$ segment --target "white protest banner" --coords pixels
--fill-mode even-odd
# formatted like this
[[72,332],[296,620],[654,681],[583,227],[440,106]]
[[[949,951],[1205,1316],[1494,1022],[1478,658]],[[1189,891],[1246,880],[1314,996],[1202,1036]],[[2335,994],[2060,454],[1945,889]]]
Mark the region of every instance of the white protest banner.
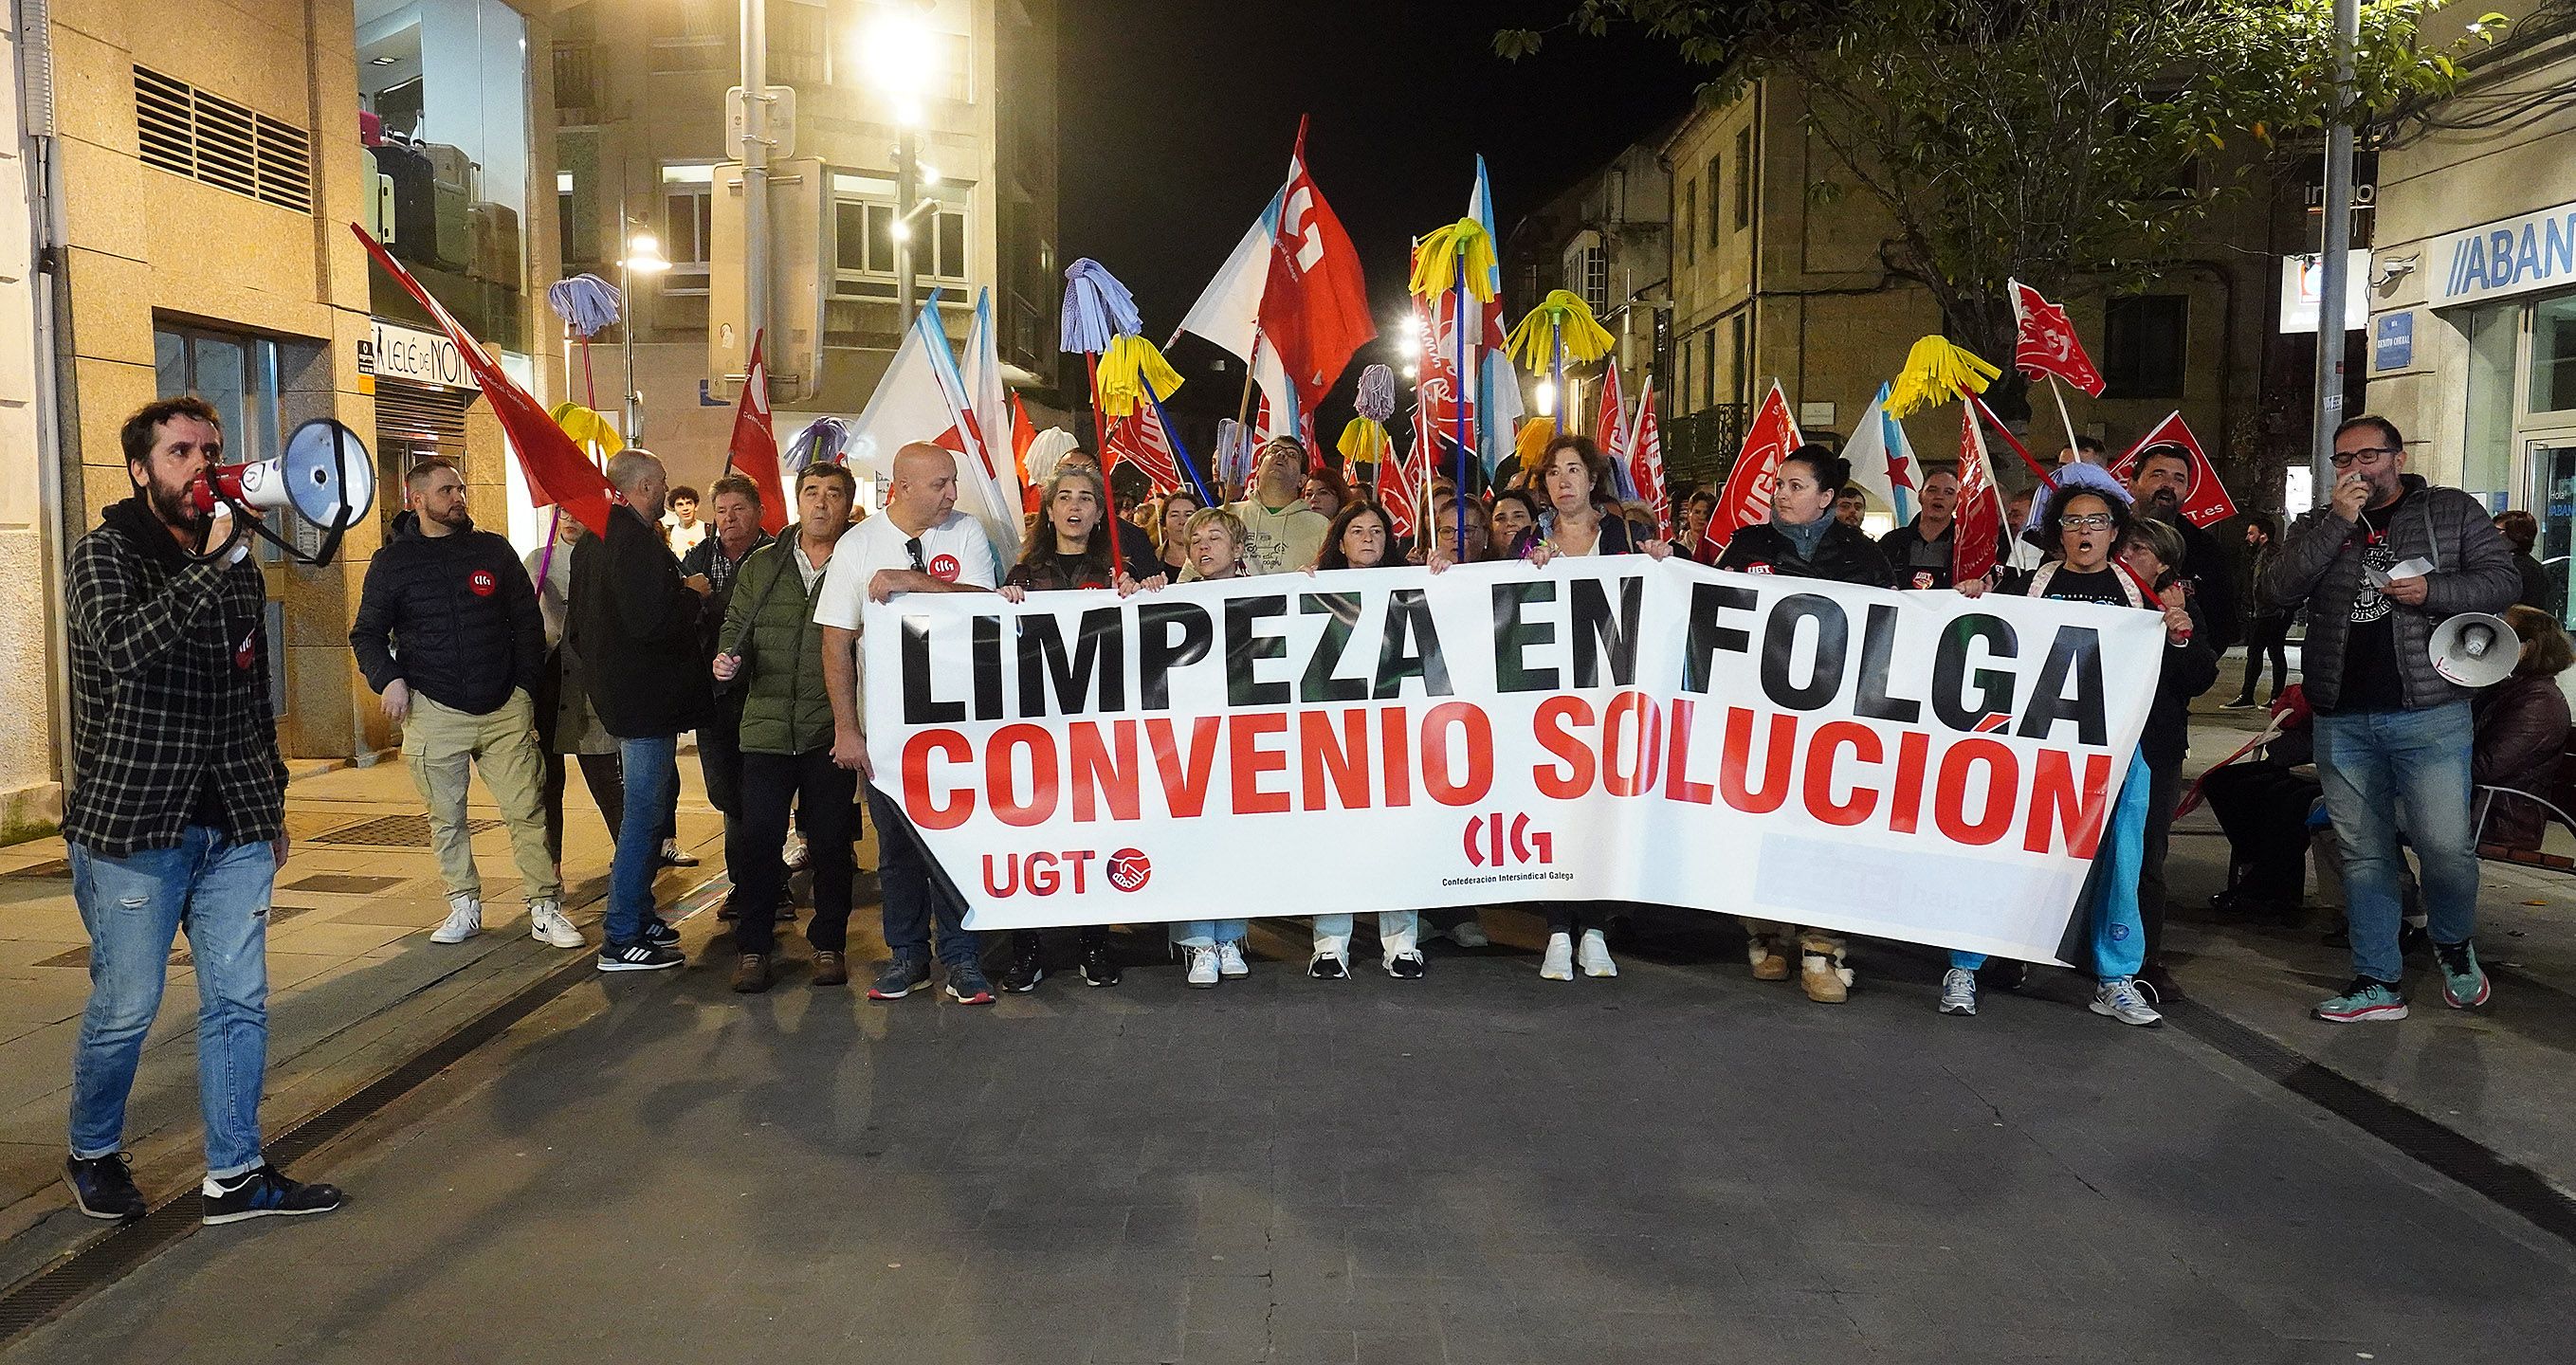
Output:
[[1034,594],[1019,608],[991,595],[912,595],[868,607],[863,623],[866,719],[877,787],[900,804],[970,905],[969,929],[1372,911],[1542,899],[1624,899],[1736,913],[2037,961],[2054,961],[2149,707],[2164,648],[2160,616],[2133,609],[2002,597],[1888,591],[1622,557],[1421,569],[1385,568],[1197,583],[1124,598],[1103,591]]

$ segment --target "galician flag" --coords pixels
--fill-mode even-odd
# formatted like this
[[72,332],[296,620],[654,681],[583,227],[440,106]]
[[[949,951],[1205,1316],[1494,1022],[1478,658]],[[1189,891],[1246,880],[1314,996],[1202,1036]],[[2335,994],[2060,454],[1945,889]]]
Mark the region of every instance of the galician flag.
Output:
[[1851,465],[1853,481],[1902,520],[1908,515],[1900,490],[1913,491],[1916,487],[1916,461],[1902,424],[1884,411],[1890,387],[1884,383],[1859,418],[1845,454]]
[[917,315],[865,408],[850,427],[845,459],[855,472],[881,479],[890,475],[895,454],[905,443],[932,443],[954,452],[960,481],[957,507],[982,523],[999,559],[997,573],[1018,558],[1022,528],[1019,499],[1005,491],[994,471],[1001,466],[967,397],[966,383],[937,318],[939,296],[935,291]]

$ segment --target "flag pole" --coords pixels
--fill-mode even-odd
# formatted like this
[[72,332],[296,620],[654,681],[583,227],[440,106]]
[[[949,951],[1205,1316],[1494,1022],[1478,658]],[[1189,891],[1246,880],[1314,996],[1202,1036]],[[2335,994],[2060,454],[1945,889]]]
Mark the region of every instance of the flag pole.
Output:
[[[1464,307],[1467,296],[1467,251],[1456,252],[1456,292],[1453,311],[1453,324],[1456,329],[1455,435],[1458,445],[1456,461],[1456,490],[1459,497],[1465,496],[1468,483],[1467,464],[1470,445],[1470,419],[1467,390],[1470,380],[1469,361],[1470,347]],[[1464,516],[1459,519],[1457,558],[1464,560]],[[1436,536],[1436,515],[1427,501],[1423,512]]]
[[2063,387],[2056,375],[2052,373],[2047,376],[2052,394],[2068,437],[2068,450],[2080,452],[2076,432],[2071,420],[2063,394]]
[[1210,498],[1207,484],[1198,472],[1185,444],[1171,426],[1163,410],[1162,401],[1151,383],[1140,371],[1139,380],[1147,398],[1153,405],[1168,441],[1177,457],[1181,467],[1198,493],[1203,506],[1217,506]]
[[1236,421],[1240,429],[1248,424],[1251,401],[1255,386],[1255,368],[1263,334],[1256,320],[1246,358],[1246,370],[1239,398]]

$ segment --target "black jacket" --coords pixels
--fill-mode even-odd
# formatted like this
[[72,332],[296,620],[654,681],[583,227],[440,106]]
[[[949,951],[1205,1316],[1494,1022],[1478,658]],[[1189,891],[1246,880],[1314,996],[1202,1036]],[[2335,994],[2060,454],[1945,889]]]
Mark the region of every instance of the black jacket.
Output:
[[397,518],[392,536],[370,561],[349,641],[369,685],[380,694],[397,679],[440,705],[475,715],[489,714],[508,702],[515,689],[537,694],[545,654],[543,626],[533,587],[512,546],[500,535],[471,528],[435,538],[422,534],[416,514],[406,511]]
[[1891,583],[1893,571],[1881,547],[1863,532],[1836,521],[1826,530],[1812,558],[1800,556],[1787,536],[1768,522],[1743,527],[1733,534],[1714,567],[1718,569],[1823,579],[1886,589]]
[[2224,650],[2242,638],[2243,621],[2239,614],[2233,570],[2215,537],[2181,516],[2172,524],[2185,546],[2184,564],[2173,567],[2191,580],[2192,603],[2210,638],[2208,642],[2214,650]]
[[582,679],[594,709],[608,733],[621,739],[664,737],[697,728],[711,713],[712,681],[702,649],[700,596],[683,583],[677,562],[657,531],[630,508],[612,507],[607,537],[585,537],[574,549],[571,568],[569,637],[582,664]]
[[[2508,542],[2496,531],[2486,505],[2460,489],[2430,486],[2418,475],[2406,474],[2402,480],[2414,499],[2386,528],[2398,562],[2420,557],[2434,562],[2422,607],[2395,606],[2393,634],[2406,709],[2422,709],[2471,698],[2474,693],[2443,678],[2429,660],[2431,632],[2447,617],[2464,612],[2499,612],[2512,604],[2523,583]],[[2260,585],[2263,596],[2280,608],[2308,607],[2308,626],[2302,649],[2301,673],[2308,696],[2319,711],[2332,713],[2340,702],[2351,609],[2364,578],[2359,526],[2327,507],[2304,514],[2281,544]]]

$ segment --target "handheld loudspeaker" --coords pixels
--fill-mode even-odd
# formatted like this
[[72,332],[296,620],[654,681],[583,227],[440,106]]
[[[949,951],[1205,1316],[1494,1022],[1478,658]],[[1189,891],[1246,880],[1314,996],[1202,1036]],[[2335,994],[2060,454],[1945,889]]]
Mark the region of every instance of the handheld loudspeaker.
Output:
[[2481,688],[2498,683],[2511,674],[2518,660],[2521,641],[2510,625],[2500,616],[2482,613],[2464,613],[2446,619],[2436,627],[2429,641],[2429,659],[2438,673],[2460,687]]
[[237,509],[287,509],[324,532],[321,546],[310,556],[304,555],[252,516],[235,516],[233,536],[209,555],[231,547],[246,527],[265,537],[297,561],[319,567],[331,561],[346,530],[363,519],[373,507],[375,492],[374,468],[365,446],[348,427],[327,418],[302,423],[290,436],[280,457],[269,461],[219,466],[196,480],[190,492],[197,511],[211,515],[221,503]]

